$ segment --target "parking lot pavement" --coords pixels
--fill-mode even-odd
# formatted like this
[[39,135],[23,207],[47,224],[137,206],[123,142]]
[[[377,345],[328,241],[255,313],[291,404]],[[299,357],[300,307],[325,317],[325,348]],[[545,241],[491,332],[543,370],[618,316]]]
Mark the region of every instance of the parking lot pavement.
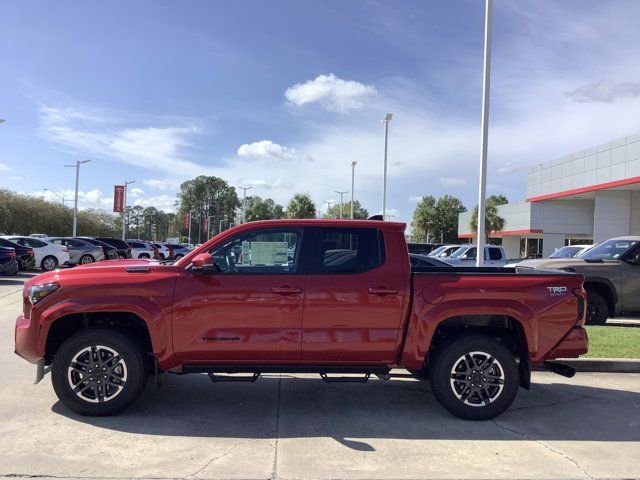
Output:
[[411,380],[372,381],[367,384],[324,384],[316,376],[268,376],[253,384],[211,384],[205,375],[163,376],[161,389],[155,390],[151,384],[139,402],[123,415],[107,418],[80,417],[67,411],[55,398],[49,378],[34,386],[35,367],[13,355],[13,323],[21,308],[20,285],[0,282],[0,363],[2,370],[0,393],[0,477],[163,478],[329,479],[526,478],[640,478],[640,374],[579,373],[571,380],[548,373],[534,373],[532,391],[521,390],[513,408],[492,422],[467,422],[451,417],[437,403],[426,384]]

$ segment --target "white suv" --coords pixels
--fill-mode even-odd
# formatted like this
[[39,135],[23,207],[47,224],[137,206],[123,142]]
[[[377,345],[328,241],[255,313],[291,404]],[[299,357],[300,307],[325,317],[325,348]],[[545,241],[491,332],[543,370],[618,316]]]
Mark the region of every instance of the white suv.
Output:
[[[477,245],[468,244],[460,247],[447,258],[441,260],[453,266],[475,266],[477,255]],[[485,245],[484,266],[503,266],[507,264],[507,257],[503,246]]]
[[5,238],[25,247],[32,248],[34,252],[35,262],[42,270],[49,271],[61,266],[69,263],[70,259],[69,253],[67,247],[53,244],[42,238],[15,236],[2,236]]

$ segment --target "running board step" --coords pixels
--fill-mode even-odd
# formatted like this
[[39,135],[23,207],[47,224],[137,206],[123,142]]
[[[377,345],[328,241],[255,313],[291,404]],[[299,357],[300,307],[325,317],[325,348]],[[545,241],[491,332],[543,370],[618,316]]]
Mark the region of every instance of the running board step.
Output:
[[252,375],[286,373],[314,373],[328,375],[332,374],[339,375],[368,375],[387,376],[390,372],[389,368],[385,366],[375,365],[313,365],[306,364],[300,365],[237,365],[191,365],[183,365],[182,373],[204,373],[219,374],[224,373],[228,374],[237,373]]
[[253,383],[258,380],[261,374],[255,372],[250,376],[241,376],[221,375],[210,372],[208,372],[208,376],[210,380],[214,383],[233,382],[238,382]]
[[320,372],[319,374],[322,379],[325,383],[367,383],[371,375],[370,373],[366,373],[363,377],[345,377],[347,376],[330,377],[324,372]]

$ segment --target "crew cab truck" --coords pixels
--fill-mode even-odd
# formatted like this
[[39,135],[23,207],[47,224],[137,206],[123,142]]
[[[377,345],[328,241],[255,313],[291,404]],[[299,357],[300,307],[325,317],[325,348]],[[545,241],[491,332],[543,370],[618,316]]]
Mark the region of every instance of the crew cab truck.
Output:
[[15,330],[15,353],[38,365],[38,380],[51,369],[54,391],[67,408],[84,415],[111,415],[131,405],[141,393],[148,376],[160,373],[207,373],[213,381],[254,381],[263,373],[317,372],[327,381],[366,381],[372,375],[388,381],[394,368],[404,368],[418,379],[429,379],[435,396],[450,413],[465,419],[489,419],[501,413],[512,403],[520,386],[529,388],[531,367],[543,365],[569,377],[570,369],[548,360],[564,357],[576,357],[587,352],[588,341],[585,329],[585,293],[581,274],[528,270],[526,274],[499,268],[421,267],[411,270],[402,223],[342,220],[279,220],[248,223],[229,229],[174,263],[145,260],[116,260],[45,273],[24,283],[24,313],[17,318]]

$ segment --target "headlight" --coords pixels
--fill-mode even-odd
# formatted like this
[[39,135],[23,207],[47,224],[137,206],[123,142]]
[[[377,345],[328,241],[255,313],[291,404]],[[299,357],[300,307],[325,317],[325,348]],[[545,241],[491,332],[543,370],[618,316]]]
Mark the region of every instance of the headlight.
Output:
[[61,285],[54,283],[49,284],[31,286],[29,289],[29,299],[31,304],[33,305],[46,296],[58,289]]

